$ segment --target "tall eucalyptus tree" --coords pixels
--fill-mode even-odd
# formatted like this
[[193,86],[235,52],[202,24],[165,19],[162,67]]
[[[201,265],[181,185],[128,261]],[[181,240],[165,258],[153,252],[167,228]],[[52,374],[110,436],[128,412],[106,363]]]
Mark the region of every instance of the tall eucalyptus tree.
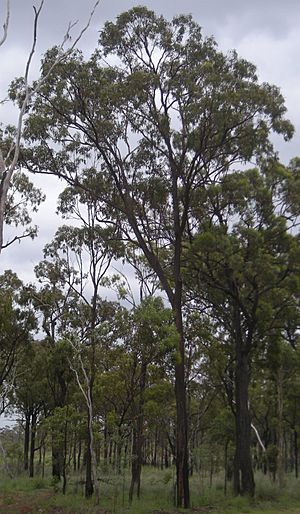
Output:
[[[172,308],[178,336],[178,358],[175,365],[175,386],[177,409],[176,459],[177,473],[177,506],[189,507],[190,502],[189,485],[188,428],[186,398],[185,331],[182,313],[183,299],[182,257],[186,237],[192,237],[195,225],[191,205],[195,192],[215,182],[235,164],[260,157],[273,151],[268,135],[273,130],[289,139],[294,129],[286,119],[284,101],[277,87],[259,83],[254,65],[237,56],[236,52],[225,55],[219,51],[213,38],[203,38],[200,27],[188,16],[177,16],[170,22],[141,6],[119,15],[115,23],[106,23],[100,35],[99,46],[88,61],[78,51],[56,69],[55,76],[40,88],[26,126],[27,149],[22,152],[23,163],[34,172],[53,174],[85,190],[90,190],[98,205],[97,218],[104,223],[114,223],[123,238],[139,249],[158,278]],[[45,75],[57,57],[57,48],[47,52],[42,69]]]

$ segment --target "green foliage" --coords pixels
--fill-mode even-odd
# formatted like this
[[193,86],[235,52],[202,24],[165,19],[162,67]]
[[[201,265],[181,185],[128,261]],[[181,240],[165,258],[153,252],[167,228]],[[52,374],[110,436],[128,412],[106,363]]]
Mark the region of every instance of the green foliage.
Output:
[[[5,218],[5,222],[7,225],[24,226],[31,224],[31,214],[28,208],[30,207],[33,212],[37,212],[40,203],[44,201],[46,197],[41,191],[40,189],[36,188],[26,175],[21,172],[17,172],[13,176],[6,203]],[[30,231],[30,228],[26,229]]]
[[[245,324],[258,334],[258,338],[262,340],[267,332],[281,329],[283,321],[297,325],[298,311],[294,298],[300,293],[297,289],[299,274],[296,262],[299,261],[299,254],[298,236],[291,233],[283,215],[284,212],[288,213],[289,205],[282,203],[281,214],[277,215],[276,208],[278,198],[290,176],[290,172],[272,161],[263,170],[251,170],[241,173],[231,173],[215,186],[202,193],[201,204],[206,213],[206,218],[199,220],[201,227],[191,246],[189,256],[192,266],[188,272],[195,276],[202,289],[201,293],[203,300],[212,306],[218,317],[223,319],[224,325],[230,321],[226,316],[226,305],[230,310],[236,301],[240,302],[241,314],[245,319]],[[208,222],[210,216],[215,217],[215,223]]]
[[[22,283],[18,278],[16,274],[8,270],[0,277],[0,389],[5,384],[12,382],[16,369],[16,364],[26,350],[31,340],[32,334],[36,327],[36,320],[35,315],[31,308],[26,305],[23,296],[24,288]],[[3,397],[3,403],[7,402]]]

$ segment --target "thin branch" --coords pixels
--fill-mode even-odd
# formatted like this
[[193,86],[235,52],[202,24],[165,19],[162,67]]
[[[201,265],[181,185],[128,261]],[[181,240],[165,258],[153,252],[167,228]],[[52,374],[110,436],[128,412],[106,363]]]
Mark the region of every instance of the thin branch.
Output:
[[32,227],[31,230],[25,232],[21,235],[14,236],[13,239],[10,240],[4,244],[2,244],[2,248],[0,249],[4,249],[8,247],[17,241],[20,243],[22,239],[24,239],[30,237],[33,239],[35,236],[37,231],[37,227]]
[[256,435],[258,441],[264,453],[266,453],[266,449],[262,441],[258,431],[256,427],[251,422],[251,427],[254,431]]
[[0,46],[2,46],[6,40],[7,39],[9,22],[10,16],[10,0],[7,0],[6,13],[5,22],[4,20],[3,29],[3,35],[1,39],[0,40]]
[[75,40],[73,44],[68,51],[69,52],[70,52],[75,48],[77,44],[81,39],[84,34],[88,29],[90,26],[92,19],[97,8],[100,2],[100,0],[97,0],[94,5],[90,13],[90,15],[86,24],[80,32],[78,36]]

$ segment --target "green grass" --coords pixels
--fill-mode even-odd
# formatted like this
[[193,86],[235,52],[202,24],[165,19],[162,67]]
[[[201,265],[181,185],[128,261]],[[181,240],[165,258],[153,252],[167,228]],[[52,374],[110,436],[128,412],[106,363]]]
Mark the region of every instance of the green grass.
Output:
[[0,486],[2,505],[13,505],[15,497],[22,497],[30,503],[32,497],[39,502],[40,508],[48,512],[60,509],[71,514],[97,513],[128,514],[151,514],[159,512],[169,514],[184,512],[188,514],[256,514],[300,514],[300,486],[294,478],[289,477],[285,488],[281,490],[266,477],[261,475],[256,476],[256,496],[254,500],[242,497],[233,497],[230,493],[224,498],[222,477],[215,477],[210,488],[205,478],[195,475],[191,480],[191,486],[192,508],[188,511],[175,509],[173,504],[174,496],[174,470],[161,471],[148,468],[143,470],[141,500],[135,498],[132,505],[128,504],[129,475],[106,475],[100,483],[101,493],[100,508],[95,506],[94,499],[86,500],[83,496],[83,481],[81,476],[73,477],[69,482],[66,496],[59,491],[55,491],[50,478],[42,479],[38,477],[33,479],[23,476],[16,479],[0,479]]

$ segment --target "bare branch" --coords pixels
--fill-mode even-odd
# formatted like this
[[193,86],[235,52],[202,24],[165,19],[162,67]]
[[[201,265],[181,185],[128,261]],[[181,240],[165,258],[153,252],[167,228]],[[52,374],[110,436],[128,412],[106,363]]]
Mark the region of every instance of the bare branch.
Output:
[[4,20],[3,29],[3,35],[1,39],[0,40],[0,46],[2,46],[6,40],[7,38],[8,30],[10,15],[10,0],[7,0],[6,13],[5,22]]
[[[79,387],[86,402],[87,407],[90,408],[89,399],[89,398],[82,384],[77,370],[72,364],[71,360],[69,358],[68,360],[70,368],[74,373],[76,378],[77,383]],[[80,354],[76,355],[77,356],[79,355],[80,365],[81,363],[81,369],[83,370],[85,377],[85,381],[87,378],[86,373],[84,368]],[[74,349],[74,345],[71,343],[73,347]]]
[[[36,81],[32,88],[29,84],[29,74],[32,61],[36,48],[38,23],[39,17],[45,1],[41,0],[39,7],[34,9],[33,36],[31,49],[26,64],[24,78],[25,95],[19,112],[16,135],[5,158],[0,148],[0,255],[3,248],[3,235],[5,208],[8,192],[13,174],[17,166],[20,150],[20,144],[22,136],[24,116],[32,97],[39,92],[42,85],[46,82],[53,72],[55,67],[65,61],[72,52],[82,37],[89,27],[100,0],[96,1],[90,13],[88,20],[86,24],[79,33],[70,47],[64,51],[65,44],[71,39],[70,32],[78,22],[69,23],[66,33],[63,38],[62,42],[58,47],[60,51],[57,57],[52,64],[45,75]],[[7,14],[4,26],[4,36],[6,40],[10,9],[9,0],[7,6]],[[12,155],[11,164],[9,162]]]
[[254,423],[251,423],[251,427],[254,431],[256,435],[258,441],[264,453],[266,453],[266,449],[264,445],[257,429],[253,424]]
[[4,249],[8,247],[17,241],[20,243],[22,239],[24,239],[30,237],[33,239],[36,236],[37,232],[37,226],[33,227],[31,227],[23,233],[24,234],[14,236],[13,239],[10,240],[5,243],[2,244],[2,249]]
[[25,85],[27,85],[28,81],[29,71],[32,59],[35,51],[37,39],[37,37],[38,19],[44,3],[44,0],[42,0],[38,9],[34,6],[33,5],[33,9],[35,14],[33,28],[33,41],[32,46],[26,65],[25,74],[24,79],[25,77]]
[[19,155],[20,147],[20,143],[22,134],[23,120],[28,104],[32,95],[34,91],[30,91],[28,80],[31,62],[36,49],[38,21],[40,13],[44,3],[44,0],[42,0],[38,9],[34,8],[34,12],[33,37],[32,46],[26,64],[24,77],[25,93],[25,97],[22,104],[19,114],[17,128],[17,132],[15,140],[12,145],[6,157],[5,162],[6,166],[12,152],[14,149],[14,153],[12,161],[8,168],[7,175],[8,187],[13,173],[16,167]]
[[80,32],[76,39],[75,40],[70,50],[71,51],[75,48],[79,41],[90,26],[92,19],[97,8],[100,2],[100,0],[97,0],[94,5],[90,13],[90,15],[86,24]]

